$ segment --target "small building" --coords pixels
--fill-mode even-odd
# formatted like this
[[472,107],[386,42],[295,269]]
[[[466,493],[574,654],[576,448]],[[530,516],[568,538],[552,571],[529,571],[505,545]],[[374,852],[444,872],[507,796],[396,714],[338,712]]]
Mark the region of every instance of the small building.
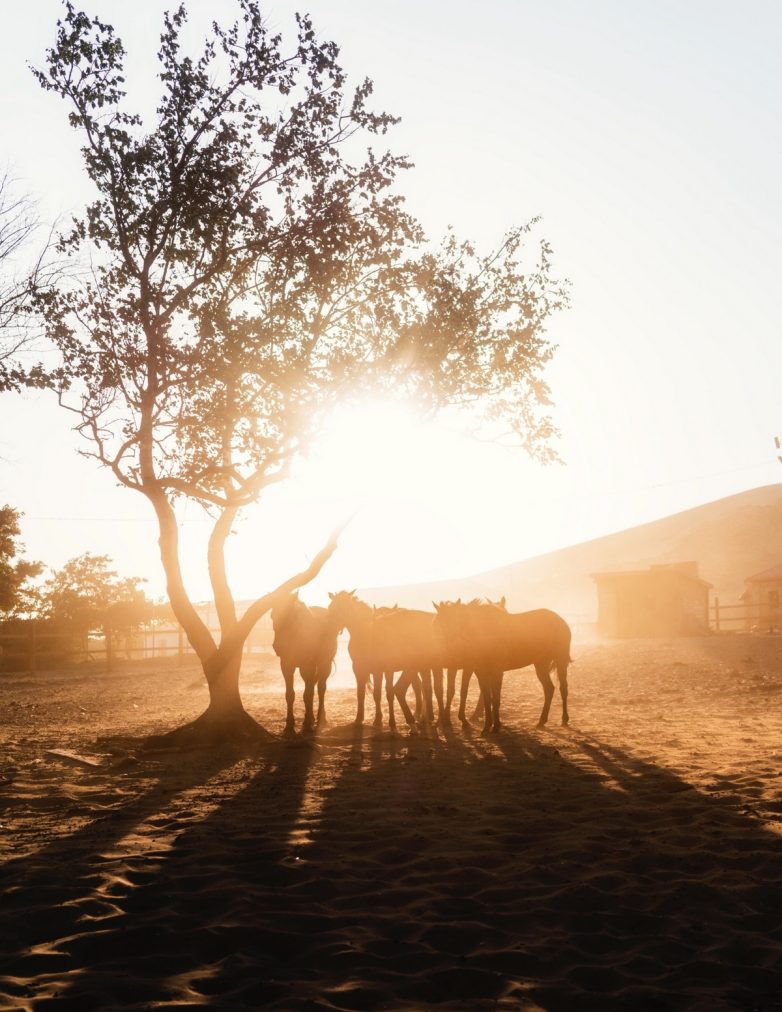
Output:
[[604,572],[592,574],[598,590],[598,633],[607,638],[648,638],[707,634],[709,630],[709,591],[712,585],[699,577],[697,561],[656,565],[644,570]]
[[745,623],[747,630],[767,630],[774,631],[782,628],[782,563],[753,575],[745,579],[745,591],[741,599],[746,604]]

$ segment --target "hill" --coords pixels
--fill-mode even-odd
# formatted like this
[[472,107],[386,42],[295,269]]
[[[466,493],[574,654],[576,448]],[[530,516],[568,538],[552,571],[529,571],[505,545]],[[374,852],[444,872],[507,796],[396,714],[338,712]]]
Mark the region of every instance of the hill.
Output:
[[570,617],[589,622],[596,618],[597,594],[590,574],[600,571],[645,568],[653,564],[697,560],[701,577],[713,585],[712,593],[726,603],[735,602],[743,591],[746,577],[782,562],[782,484],[774,484],[742,492],[645,524],[462,579],[394,587],[366,588],[360,592],[370,603],[397,603],[410,607],[431,607],[431,601],[459,597],[484,596],[495,599],[505,594],[513,611],[536,607],[551,607]]

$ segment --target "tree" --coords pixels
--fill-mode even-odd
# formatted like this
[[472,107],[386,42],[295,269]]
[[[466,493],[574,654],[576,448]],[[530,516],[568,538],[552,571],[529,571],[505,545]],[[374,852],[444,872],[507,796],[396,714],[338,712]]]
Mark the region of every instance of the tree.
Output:
[[29,253],[36,233],[40,226],[34,201],[28,196],[15,192],[13,179],[6,173],[0,177],[0,392],[18,389],[22,386],[44,386],[49,378],[41,364],[25,370],[20,366],[17,356],[27,346],[38,332],[32,314],[36,294],[55,282],[60,272],[60,265],[51,260],[48,241],[36,252],[32,266],[28,262]]
[[17,540],[20,535],[20,513],[7,504],[0,508],[0,617],[9,618],[26,614],[29,602],[29,590],[28,581],[40,574],[42,567],[40,563],[28,561],[17,557],[24,551],[23,545]]
[[[511,230],[498,250],[484,257],[452,234],[432,249],[392,186],[408,159],[361,146],[393,125],[393,117],[369,110],[370,81],[348,90],[335,43],[318,40],[309,17],[296,16],[296,40],[289,49],[264,25],[257,0],[236,0],[240,20],[226,28],[216,24],[197,58],[182,53],[185,6],[165,16],[158,56],[162,94],[151,126],[125,107],[122,43],[110,26],[68,4],[38,82],[69,102],[71,123],[83,138],[84,164],[98,194],[58,247],[77,263],[89,254],[93,273],[85,282],[64,284],[40,297],[50,339],[61,352],[60,402],[77,415],[77,427],[91,442],[91,453],[121,484],[148,498],[158,519],[160,552],[171,606],[202,664],[210,690],[209,709],[186,733],[206,737],[257,733],[258,727],[243,709],[238,685],[242,642],[278,596],[313,579],[336,548],[336,535],[314,557],[311,564],[237,614],[225,566],[224,545],[238,512],[287,475],[293,457],[307,447],[333,403],[358,389],[395,387],[431,412],[450,404],[480,405],[489,418],[506,420],[531,450],[546,458],[552,423],[541,411],[549,395],[540,373],[553,352],[544,335],[545,321],[567,299],[563,287],[551,279],[549,248],[543,241],[531,267],[521,262],[531,225]],[[180,496],[200,503],[213,517],[208,564],[221,633],[216,643],[191,604],[181,575],[175,504]]]
[[90,632],[102,630],[107,641],[113,635],[126,635],[134,628],[151,619],[155,606],[149,601],[140,585],[144,581],[136,577],[122,578],[110,567],[111,561],[108,556],[86,553],[70,560],[45,583],[40,595],[40,615],[68,628],[86,641]]

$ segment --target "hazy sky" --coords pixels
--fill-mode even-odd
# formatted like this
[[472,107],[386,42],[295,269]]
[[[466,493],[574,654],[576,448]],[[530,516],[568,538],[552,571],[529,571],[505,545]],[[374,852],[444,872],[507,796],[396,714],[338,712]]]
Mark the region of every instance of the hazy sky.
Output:
[[[313,0],[307,6],[321,32],[338,40],[352,78],[373,77],[377,104],[403,117],[389,141],[417,163],[400,186],[433,238],[449,226],[489,248],[509,225],[541,214],[539,232],[553,243],[558,271],[572,280],[572,309],[552,321],[550,335],[560,348],[549,371],[564,466],[544,469],[529,463],[520,452],[465,440],[449,425],[409,434],[416,452],[387,441],[392,479],[359,494],[352,460],[368,434],[383,446],[389,420],[378,410],[363,425],[342,417],[325,436],[320,462],[302,463],[295,481],[277,491],[246,521],[233,549],[238,593],[245,597],[261,591],[313,552],[330,523],[356,505],[362,507],[318,589],[467,574],[640,522],[754,486],[782,480],[771,437],[782,430],[780,311],[780,123],[782,7],[778,2],[703,0],[485,0],[479,5],[440,0],[357,4],[346,0]],[[0,498],[23,510],[27,553],[55,566],[85,549],[109,553],[123,572],[146,575],[154,592],[162,590],[149,507],[77,455],[68,420],[48,398],[0,398]],[[89,192],[63,103],[39,90],[25,62],[41,63],[61,6],[55,0],[8,5],[0,48],[0,131],[3,159],[50,218],[77,210]],[[156,0],[95,0],[85,8],[114,23],[130,52],[129,89],[143,112],[155,103],[154,58],[160,13],[167,5]],[[190,2],[194,35],[232,14],[233,2]],[[288,32],[297,4],[277,0],[265,6],[271,24]],[[205,597],[208,585],[193,553],[189,574],[195,597]],[[196,543],[206,528],[192,506],[185,517],[186,537]]]

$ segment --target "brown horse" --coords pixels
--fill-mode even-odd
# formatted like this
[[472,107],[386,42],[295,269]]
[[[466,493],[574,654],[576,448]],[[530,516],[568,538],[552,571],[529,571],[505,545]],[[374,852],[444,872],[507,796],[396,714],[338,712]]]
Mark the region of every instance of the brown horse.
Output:
[[[404,696],[409,686],[417,690],[419,674],[423,684],[426,717],[433,721],[431,674],[439,669],[438,703],[442,713],[442,658],[433,631],[434,614],[399,608],[374,609],[357,598],[354,592],[343,591],[330,596],[329,610],[340,629],[347,628],[350,634],[349,651],[357,681],[357,723],[363,723],[365,693],[370,674],[374,676],[376,710],[375,725],[383,724],[380,709],[380,678],[384,676],[389,710],[389,727],[395,728],[394,699],[398,701],[409,726],[415,726],[415,720]],[[400,670],[403,674],[394,686],[394,674]]]
[[[465,708],[470,682],[475,671],[466,667],[462,672],[460,688],[460,702],[458,716],[462,723],[467,723]],[[454,667],[449,663],[447,674],[447,691],[445,701],[445,718],[450,724],[450,710],[455,693],[456,679],[458,664]],[[471,719],[476,720],[483,716],[484,710],[483,696],[481,692]],[[486,603],[506,611],[506,599],[504,595],[498,602],[493,602],[487,599]],[[462,604],[461,599],[457,599],[456,604]],[[436,611],[439,607],[433,602]]]
[[[401,671],[401,675],[394,687],[394,695],[399,703],[408,725],[412,727],[415,721],[406,701],[407,690],[411,685],[415,688],[420,677],[423,695],[424,717],[427,722],[434,723],[432,696],[433,681],[438,704],[438,712],[441,722],[445,720],[445,709],[443,697],[443,682],[444,652],[434,630],[435,613],[401,608],[378,617],[373,630],[374,649],[383,660],[385,670],[394,672]],[[393,719],[393,698],[389,697],[390,720]]]
[[484,732],[500,729],[500,701],[503,672],[533,665],[544,692],[544,704],[537,727],[543,727],[547,721],[554,690],[550,672],[556,667],[562,701],[562,724],[568,724],[567,698],[568,694],[567,673],[570,657],[571,631],[566,622],[556,613],[547,609],[510,614],[497,606],[474,601],[467,604],[442,602],[436,606],[437,615],[435,626],[444,643],[448,656],[456,660],[465,669],[474,670],[478,677],[485,704]]
[[[364,720],[365,698],[370,676],[374,676],[375,726],[382,726],[381,694],[384,671],[372,649],[372,628],[377,617],[388,609],[376,609],[355,597],[355,591],[341,591],[336,593],[329,593],[330,602],[328,611],[339,633],[347,629],[350,637],[348,648],[356,680],[357,696],[357,711],[355,723],[360,726]],[[393,686],[393,671],[387,676]]]
[[327,680],[331,672],[337,649],[338,629],[326,608],[309,607],[299,600],[298,593],[287,596],[272,608],[272,618],[274,633],[273,649],[279,657],[286,688],[287,715],[285,733],[292,734],[295,730],[293,707],[295,695],[292,680],[297,667],[305,684],[304,693],[305,715],[302,732],[310,732],[315,725],[313,706],[315,685],[318,690],[317,725],[323,724],[326,719],[324,700]]

